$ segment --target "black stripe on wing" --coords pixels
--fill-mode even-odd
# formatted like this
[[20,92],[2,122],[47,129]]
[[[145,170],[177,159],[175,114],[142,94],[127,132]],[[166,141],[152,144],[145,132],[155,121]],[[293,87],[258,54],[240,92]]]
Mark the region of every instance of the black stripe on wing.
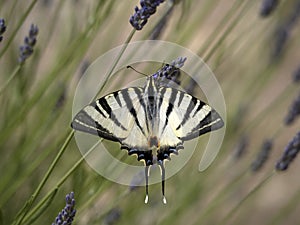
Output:
[[222,128],[224,125],[224,123],[222,119],[218,113],[213,109],[211,109],[211,111],[206,115],[204,119],[201,120],[199,124],[198,124],[185,136],[180,139],[184,141],[190,140],[206,133]]
[[[101,113],[101,111],[98,105],[97,106],[98,102],[102,108],[103,109],[105,110],[108,115],[108,116],[115,124],[116,125],[121,128],[121,129],[125,131],[127,130],[121,123],[113,112],[106,99],[107,98],[113,98],[111,97],[116,95],[109,95],[102,98],[101,98],[95,102],[90,105],[96,108],[95,109],[98,111],[99,109]],[[114,98],[118,103],[118,101],[114,96]],[[103,116],[103,113],[102,114]]]
[[178,107],[181,105],[183,98],[185,94],[184,92],[180,91],[179,92],[179,96],[177,108]]
[[105,118],[107,118],[107,117],[98,106],[96,103],[97,102],[94,102],[90,105],[93,106],[97,111],[98,112]]
[[[183,119],[181,123],[180,123],[176,129],[177,130],[181,128],[181,127],[185,125],[185,124],[188,120],[190,118],[190,114],[191,112],[194,108],[199,100],[193,96],[192,95],[189,103],[189,104],[183,117]],[[189,94],[184,94],[187,95]],[[201,110],[200,108],[199,110]]]
[[[169,102],[166,113],[166,118],[164,126],[162,132],[163,133],[165,129],[168,124],[169,121],[169,117],[171,113],[172,112],[174,107],[174,103],[176,99],[177,93],[180,93],[174,89],[170,89],[171,90],[171,94],[170,97]],[[162,92],[160,92],[164,94],[165,92],[164,90],[164,93],[162,89]]]
[[142,127],[138,119],[137,113],[135,108],[134,107],[132,103],[132,100],[129,95],[127,91],[122,91],[121,93],[126,104],[128,110],[133,117],[135,121],[136,124],[139,128],[145,137],[145,132]]
[[71,127],[76,130],[86,132],[91,134],[96,135],[109,140],[119,142],[120,140],[111,133],[108,130],[101,126],[101,124],[91,118],[89,114],[83,110],[81,110],[75,117],[71,124]]
[[117,91],[113,93],[113,95],[115,99],[119,106],[119,107],[123,107],[122,106],[120,98],[120,92],[122,91]]
[[[144,115],[146,115],[147,111],[146,110],[146,105],[144,101],[144,98],[143,98],[141,89],[137,88],[134,88],[134,91],[137,96],[138,96],[139,102],[141,104],[143,111]],[[148,134],[150,130],[149,129],[148,117],[146,116],[145,116],[145,120],[147,131]]]

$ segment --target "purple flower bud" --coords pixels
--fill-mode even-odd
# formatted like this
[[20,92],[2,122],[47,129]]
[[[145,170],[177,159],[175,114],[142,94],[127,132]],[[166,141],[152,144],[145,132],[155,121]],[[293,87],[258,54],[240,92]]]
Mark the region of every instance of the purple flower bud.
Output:
[[35,38],[38,34],[38,27],[36,25],[32,24],[31,25],[29,32],[29,37],[31,38]]

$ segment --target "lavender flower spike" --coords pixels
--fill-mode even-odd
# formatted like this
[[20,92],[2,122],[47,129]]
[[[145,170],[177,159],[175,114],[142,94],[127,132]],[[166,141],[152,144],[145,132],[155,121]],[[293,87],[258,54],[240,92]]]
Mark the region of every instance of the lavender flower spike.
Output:
[[295,136],[288,144],[285,148],[284,152],[280,159],[279,160],[276,165],[276,170],[281,171],[287,170],[290,164],[294,159],[297,155],[300,150],[300,132],[298,132]]
[[255,160],[255,161],[252,162],[251,167],[252,172],[256,172],[260,170],[268,159],[273,146],[273,141],[268,139],[264,141],[260,151],[257,156]]
[[140,0],[140,2],[141,8],[135,7],[135,11],[134,15],[131,16],[129,21],[133,27],[137,30],[141,30],[147,22],[151,15],[152,15],[156,12],[156,8],[162,3],[166,0]]
[[33,53],[33,47],[35,46],[36,42],[36,38],[38,34],[38,28],[36,25],[32,24],[29,31],[29,35],[25,37],[24,41],[24,45],[20,46],[19,62],[22,63],[24,63],[29,56]]
[[53,225],[71,225],[74,219],[76,213],[75,204],[74,194],[72,191],[71,193],[66,195],[66,205],[62,211],[60,212],[56,218],[54,223],[51,224]]
[[293,74],[293,82],[298,83],[300,82],[300,65],[295,72]]
[[2,18],[0,18],[0,43],[3,39],[3,38],[2,34],[5,33],[6,29],[5,20]]
[[262,17],[266,17],[270,15],[274,10],[277,6],[279,2],[278,0],[263,0],[261,5],[260,14]]
[[293,102],[290,107],[287,115],[284,122],[285,122],[285,125],[291,125],[300,114],[300,93],[295,100]]
[[154,74],[152,75],[156,80],[160,82],[165,82],[167,86],[170,80],[178,84],[179,86],[180,82],[179,78],[180,76],[180,69],[184,64],[187,58],[185,57],[178,57],[177,59],[173,60],[170,64],[166,64]]

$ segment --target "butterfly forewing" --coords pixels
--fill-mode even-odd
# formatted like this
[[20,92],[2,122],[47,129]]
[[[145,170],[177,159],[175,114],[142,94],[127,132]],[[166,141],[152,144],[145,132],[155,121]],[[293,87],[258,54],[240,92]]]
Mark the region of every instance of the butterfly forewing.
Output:
[[[142,147],[147,145],[147,140],[145,136],[147,131],[144,115],[144,110],[140,102],[142,90],[143,89],[135,87],[121,90],[107,95],[101,98],[82,109],[75,117],[72,123],[74,129],[90,133],[110,140],[119,142],[130,147],[138,146]],[[135,146],[131,146],[133,142]],[[139,127],[135,124],[141,125]]]
[[148,129],[146,120],[145,115],[145,109],[143,101],[143,88],[132,88],[121,90],[119,97],[121,101],[122,109],[125,110],[120,110],[116,109],[116,113],[120,119],[120,120],[124,121],[125,126],[126,126],[128,131],[126,135],[122,136],[121,143],[126,146],[132,148],[138,148],[141,150],[147,148],[147,143]]
[[163,102],[161,106],[160,113],[160,127],[161,127],[160,131],[164,131],[161,134],[161,145],[165,144],[171,146],[175,146],[183,141],[192,139],[208,132],[219,128],[223,126],[223,122],[221,118],[217,112],[205,103],[192,96],[184,92],[171,88],[161,87],[159,90],[161,96],[163,96]]

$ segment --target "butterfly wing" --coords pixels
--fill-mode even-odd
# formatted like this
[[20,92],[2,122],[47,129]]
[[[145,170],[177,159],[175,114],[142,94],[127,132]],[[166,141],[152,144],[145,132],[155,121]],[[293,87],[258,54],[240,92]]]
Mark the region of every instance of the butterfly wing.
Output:
[[184,141],[190,140],[208,132],[221,128],[224,124],[222,119],[218,113],[211,107],[193,96],[186,93],[173,88],[160,87],[159,91],[159,95],[162,100],[160,107],[160,126],[159,133],[160,141],[162,146],[171,146],[176,147]]
[[141,88],[135,87],[133,88],[129,88],[114,92],[103,97],[83,108],[74,118],[71,125],[73,129],[89,133],[113,141],[119,142],[128,148],[132,148],[137,147],[141,149],[147,145],[147,129],[145,119],[144,107],[142,105],[142,97],[143,89]]

